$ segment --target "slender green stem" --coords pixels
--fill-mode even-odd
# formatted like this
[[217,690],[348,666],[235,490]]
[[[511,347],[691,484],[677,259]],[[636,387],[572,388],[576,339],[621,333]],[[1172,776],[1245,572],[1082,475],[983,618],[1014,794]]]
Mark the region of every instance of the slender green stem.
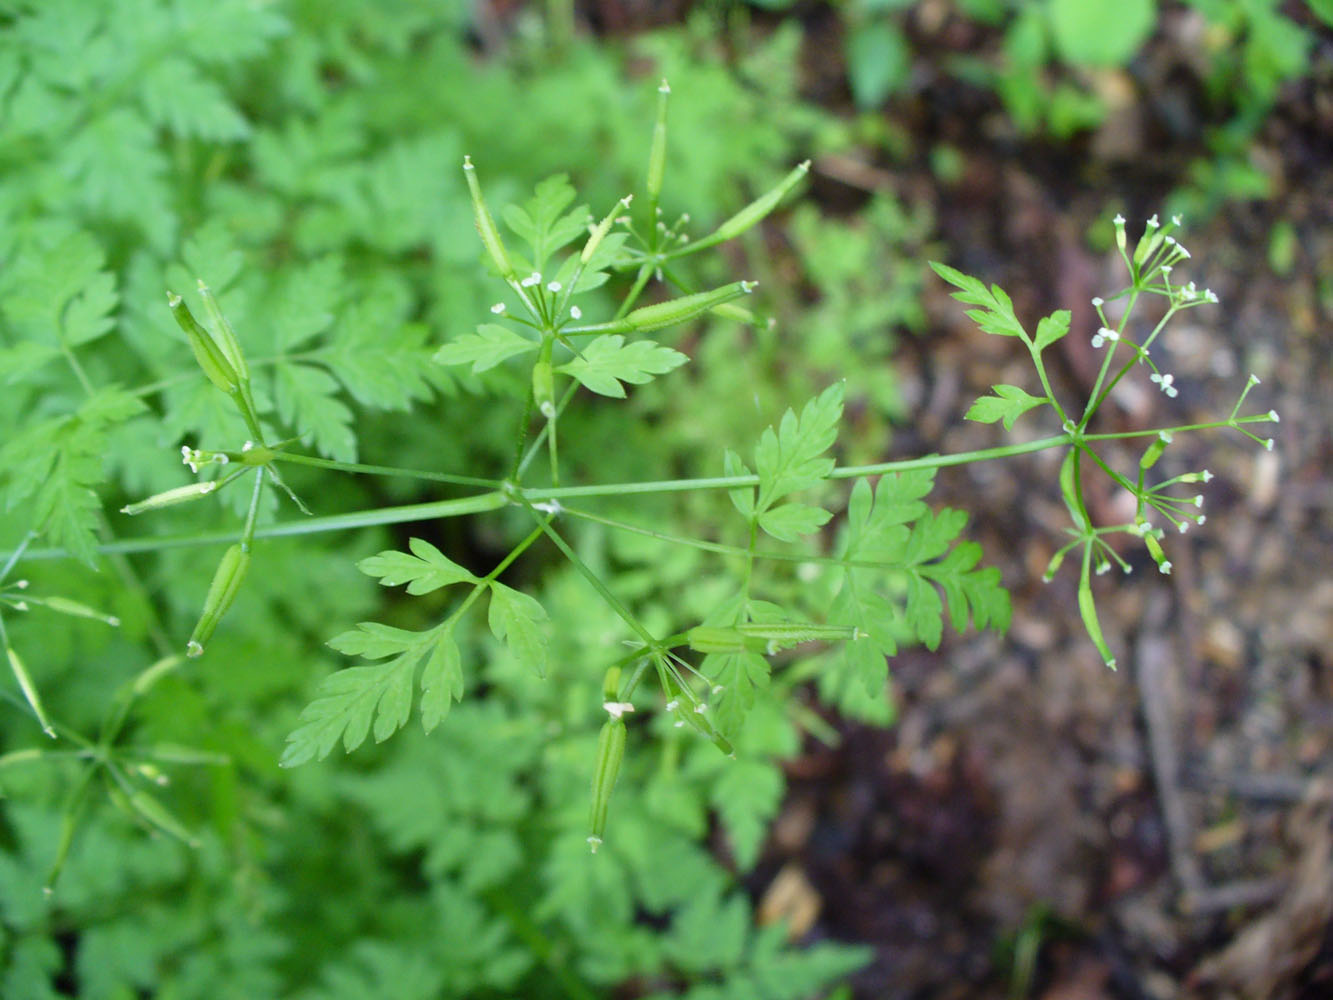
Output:
[[[1091,418],[1100,406],[1105,397],[1102,388],[1111,365],[1115,349],[1113,345],[1105,354],[1092,390],[1079,423],[1080,428],[1086,427]],[[1136,285],[1129,292],[1130,297],[1120,321],[1117,332],[1123,335],[1138,299],[1139,291]]]
[[651,648],[657,648],[658,641],[638,620],[605,584],[550,525],[551,515],[542,516],[525,497],[520,494],[519,499],[538,523],[541,529],[589,582],[618,616]]
[[1068,418],[1058,400],[1051,385],[1041,357],[1041,351],[1037,349],[1034,343],[1025,339],[1028,349],[1036,371],[1046,396],[1061,422],[1062,426],[1068,422]]
[[[353,512],[256,526],[253,538],[278,538],[347,530],[392,524],[449,518],[499,509],[510,503],[503,493],[495,491],[458,499]],[[100,554],[149,552],[172,548],[235,542],[241,539],[242,531],[231,530],[183,535],[148,536],[101,544],[95,548]],[[69,558],[70,554],[63,548],[30,549],[25,558],[36,560]]]
[[1083,435],[1081,440],[1088,441],[1126,439],[1157,436],[1164,431],[1169,434],[1184,433],[1195,431],[1231,428],[1239,424],[1250,423],[1271,422],[1271,418],[1266,414],[1255,414],[1245,417],[1235,417],[1224,420],[1160,428]]
[[333,470],[356,474],[394,476],[490,489],[499,489],[500,481],[475,477],[454,475],[429,471],[387,466],[340,462],[308,455],[278,451],[274,453],[273,461]]
[[262,495],[262,488],[267,468],[261,465],[256,471],[255,482],[251,500],[241,535],[241,548],[248,553],[254,537],[258,512]]
[[[548,432],[548,424],[542,424],[519,465],[515,482],[519,482],[544,441],[544,438]],[[577,393],[580,384],[574,380],[566,390],[556,407],[556,414],[557,418],[561,415]]]

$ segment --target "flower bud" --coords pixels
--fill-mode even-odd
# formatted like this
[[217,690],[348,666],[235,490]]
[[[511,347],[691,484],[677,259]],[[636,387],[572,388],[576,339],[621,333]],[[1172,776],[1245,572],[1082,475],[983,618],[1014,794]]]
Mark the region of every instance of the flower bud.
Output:
[[250,552],[238,542],[227,549],[216,571],[205,600],[204,609],[187,644],[187,657],[197,657],[203,654],[204,646],[235,599],[250,563]]

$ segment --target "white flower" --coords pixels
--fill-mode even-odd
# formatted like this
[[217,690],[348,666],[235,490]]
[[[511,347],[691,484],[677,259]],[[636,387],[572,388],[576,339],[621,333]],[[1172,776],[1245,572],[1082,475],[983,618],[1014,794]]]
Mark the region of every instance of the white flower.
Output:
[[1122,214],[1117,213],[1112,222],[1118,227],[1123,227],[1126,221]]
[[497,302],[491,307],[490,311],[494,314],[499,315],[504,313],[506,308],[505,304],[502,302]]
[[1160,224],[1156,212],[1147,220],[1146,227],[1154,229],[1159,228]]
[[1183,225],[1182,217],[1180,214],[1172,215],[1172,224],[1178,227]]
[[572,319],[577,320],[581,319],[582,315],[581,309],[577,306],[572,306],[570,309],[570,315]]
[[604,709],[612,719],[617,720],[621,719],[623,715],[634,712],[634,707],[632,703],[626,702],[606,702],[602,705]]
[[547,286],[548,290],[553,293],[559,292],[562,288],[562,284],[558,281],[551,281]]

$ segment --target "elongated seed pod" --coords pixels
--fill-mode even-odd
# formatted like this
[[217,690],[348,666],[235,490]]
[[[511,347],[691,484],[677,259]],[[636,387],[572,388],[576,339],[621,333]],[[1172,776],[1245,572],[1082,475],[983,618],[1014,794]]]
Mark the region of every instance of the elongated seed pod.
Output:
[[[650,209],[657,204],[663,184],[665,165],[666,143],[666,117],[670,91],[668,82],[664,79],[658,89],[658,101],[645,188],[650,201]],[[657,220],[650,220],[651,225]]]
[[204,609],[187,644],[187,657],[197,657],[203,654],[204,648],[219,623],[233,602],[243,580],[250,561],[250,552],[238,542],[227,549],[216,571],[205,600]]
[[12,647],[7,646],[6,651],[9,664],[23,694],[45,734],[53,739],[57,735],[46,714],[38,690],[17,653]]
[[632,195],[627,195],[618,202],[593,230],[580,255],[580,263],[585,266],[589,261],[606,236],[615,220],[623,210],[628,209],[632,199]]
[[736,630],[743,636],[787,644],[795,644],[814,641],[849,641],[858,637],[858,629],[854,626],[807,623],[745,623],[736,626]]
[[549,419],[555,415],[552,364],[547,358],[541,358],[534,366],[532,373],[532,384],[535,404],[544,417]]
[[590,817],[590,833],[588,841],[594,854],[603,841],[610,798],[625,751],[627,736],[626,726],[621,719],[608,719],[600,730],[592,787],[593,796]]
[[745,651],[748,647],[746,638],[736,627],[696,626],[686,633],[687,643],[692,650],[707,654],[725,654]]
[[1140,468],[1145,471],[1153,466],[1162,455],[1167,445],[1173,440],[1169,433],[1161,431],[1145,452],[1140,462]]
[[180,295],[167,291],[167,297],[169,306],[178,324],[186,334],[199,366],[214,385],[228,395],[234,395],[241,384],[237,371],[217,343],[195,319]]
[[780,182],[725,221],[713,232],[693,245],[693,249],[711,246],[734,238],[751,228],[772,212],[780,202],[808,173],[810,161],[806,160],[790,171]]
[[464,157],[464,171],[472,202],[476,227],[483,244],[501,276],[507,280],[513,280],[516,274],[496,225],[485,203],[469,156]]
[[196,500],[215,491],[218,485],[215,480],[199,483],[193,483],[156,494],[136,503],[129,504],[121,508],[121,513],[132,516]]
[[1116,669],[1116,662],[1103,635],[1096,612],[1091,586],[1088,559],[1085,555],[1084,565],[1078,592],[1078,606],[1087,632],[1108,667]]
[[214,339],[235,370],[241,383],[249,382],[249,369],[238,341],[230,324],[225,317],[210,289],[201,279],[197,279],[197,286],[210,322]]
[[690,320],[717,306],[752,292],[757,283],[752,281],[738,281],[712,290],[679,297],[669,301],[635,309],[624,318],[625,329],[633,331],[648,331],[673,325]]

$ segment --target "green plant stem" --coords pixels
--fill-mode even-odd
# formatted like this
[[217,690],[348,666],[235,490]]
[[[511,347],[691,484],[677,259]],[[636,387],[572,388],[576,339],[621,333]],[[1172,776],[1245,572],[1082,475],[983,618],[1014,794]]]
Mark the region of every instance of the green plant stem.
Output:
[[[449,500],[367,510],[260,526],[254,530],[254,538],[277,538],[469,515],[498,509],[514,502],[497,489],[471,496]],[[551,500],[741,488],[759,485],[758,475],[748,475],[558,487],[532,487],[519,489],[516,494],[521,500]],[[1012,445],[868,465],[836,467],[826,478],[836,480],[924,469],[941,468],[1016,456],[1070,445],[1069,435],[1061,434]],[[224,531],[183,535],[170,535],[120,540],[99,545],[96,550],[102,554],[150,552],[168,548],[233,542],[242,538],[239,531]],[[1171,433],[1236,427],[1242,424],[1270,421],[1266,413],[1246,417],[1166,428]],[[1156,429],[1084,435],[1082,441],[1111,440],[1156,436],[1164,429]],[[359,466],[279,453],[274,459],[362,472]],[[69,558],[69,553],[58,547],[29,550],[24,557],[35,560]],[[414,476],[415,471],[388,467],[366,467],[397,475]],[[0,552],[0,560],[9,560],[14,552]],[[762,553],[762,558],[783,558],[777,554]],[[801,556],[802,561],[817,561],[817,557]],[[540,442],[533,442],[529,460]]]
[[309,455],[279,451],[274,454],[273,461],[326,469],[356,474],[394,476],[490,489],[498,489],[501,484],[496,480],[396,467],[341,462]]
[[525,497],[520,494],[520,500],[537,522],[542,530],[560,550],[570,562],[589,582],[618,616],[642,639],[650,649],[656,649],[659,645],[658,641],[638,620],[610,590],[605,584],[550,525],[553,516],[542,516]]

